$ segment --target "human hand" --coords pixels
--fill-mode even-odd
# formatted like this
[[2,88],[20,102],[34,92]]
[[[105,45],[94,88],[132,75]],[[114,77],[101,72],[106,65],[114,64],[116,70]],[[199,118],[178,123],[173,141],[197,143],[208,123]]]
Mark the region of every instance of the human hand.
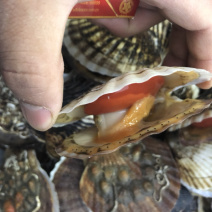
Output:
[[[186,66],[205,69],[212,72],[212,0],[206,0],[201,1],[195,0],[186,0],[188,1],[180,0],[177,1],[173,0],[141,0],[134,19],[130,20],[126,19],[104,19],[92,20],[96,23],[105,26],[116,35],[123,36],[130,36],[146,30],[152,26],[160,22],[166,18],[170,20],[173,24],[173,27],[170,38],[170,46],[169,52],[164,61],[163,65],[172,66]],[[210,88],[212,85],[212,80],[198,85],[202,88]]]
[[61,53],[62,41],[66,23],[69,14],[73,7],[79,0],[30,0],[32,1],[24,0],[20,1],[8,0],[0,0],[0,70],[5,82],[19,100],[24,115],[31,126],[39,130],[45,130],[51,127],[55,120],[61,108],[63,87],[63,71],[64,67]]

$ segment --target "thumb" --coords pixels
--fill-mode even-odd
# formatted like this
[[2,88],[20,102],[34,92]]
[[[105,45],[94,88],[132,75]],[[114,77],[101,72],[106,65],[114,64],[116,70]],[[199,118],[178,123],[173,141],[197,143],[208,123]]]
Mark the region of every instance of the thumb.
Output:
[[0,4],[0,63],[0,70],[5,82],[19,100],[24,115],[31,126],[38,130],[46,130],[52,126],[61,108],[62,101],[63,81],[63,71],[64,67],[61,52],[62,41],[67,18],[71,10],[77,1],[69,0],[47,0],[43,1],[39,0],[24,1],[2,0]]

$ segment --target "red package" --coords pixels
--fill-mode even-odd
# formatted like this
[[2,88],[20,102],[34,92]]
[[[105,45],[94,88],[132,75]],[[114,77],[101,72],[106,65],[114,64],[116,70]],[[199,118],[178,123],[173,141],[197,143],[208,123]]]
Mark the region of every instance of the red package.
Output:
[[127,18],[134,17],[137,8],[139,4],[139,0],[94,0],[90,1],[79,3],[74,7],[70,14],[69,18],[114,18],[118,17],[123,18]]

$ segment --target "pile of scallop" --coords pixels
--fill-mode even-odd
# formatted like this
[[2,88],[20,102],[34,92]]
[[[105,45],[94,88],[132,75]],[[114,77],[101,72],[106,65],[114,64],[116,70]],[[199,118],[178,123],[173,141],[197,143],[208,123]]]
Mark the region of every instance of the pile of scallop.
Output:
[[107,30],[95,25],[84,19],[74,19],[69,21],[64,38],[63,54],[65,63],[63,107],[53,128],[43,133],[35,131],[28,126],[21,114],[18,102],[2,81],[0,85],[1,93],[0,108],[0,129],[1,137],[0,156],[0,208],[4,211],[22,211],[26,212],[35,211],[82,211],[86,212],[93,211],[98,212],[107,211],[130,212],[145,211],[149,212],[212,211],[212,133],[211,129],[212,121],[212,89],[202,90],[196,85],[212,79],[212,74],[205,70],[186,67],[166,67],[161,65],[168,50],[168,36],[172,26],[167,20],[138,35],[127,38],[116,37]]

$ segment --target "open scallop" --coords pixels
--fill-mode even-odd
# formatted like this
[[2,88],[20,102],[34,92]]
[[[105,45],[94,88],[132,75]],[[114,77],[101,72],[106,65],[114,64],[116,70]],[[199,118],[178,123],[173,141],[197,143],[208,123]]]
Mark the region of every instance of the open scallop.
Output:
[[[194,84],[209,80],[212,76],[209,72],[200,69],[169,67],[158,67],[153,69],[143,69],[136,72],[128,73],[112,79],[106,83],[93,89],[82,97],[75,100],[63,108],[58,117],[56,122],[55,127],[63,126],[80,119],[88,115],[85,111],[85,105],[92,103],[104,95],[110,94],[124,89],[133,84],[140,84],[148,82],[151,79],[155,77],[160,77],[164,80],[163,84],[157,93],[148,95],[141,99],[134,102],[131,106],[120,111],[111,112],[103,114],[94,115],[95,125],[84,130],[75,133],[71,136],[58,140],[49,135],[47,138],[47,143],[55,144],[54,150],[59,156],[76,157],[82,157],[111,152],[126,144],[134,142],[153,134],[157,134],[165,130],[169,127],[182,121],[195,114],[199,113],[204,109],[210,106],[212,99],[206,100],[187,99],[183,100],[171,95],[172,91],[183,86]],[[150,84],[150,91],[154,89],[154,84]]]

